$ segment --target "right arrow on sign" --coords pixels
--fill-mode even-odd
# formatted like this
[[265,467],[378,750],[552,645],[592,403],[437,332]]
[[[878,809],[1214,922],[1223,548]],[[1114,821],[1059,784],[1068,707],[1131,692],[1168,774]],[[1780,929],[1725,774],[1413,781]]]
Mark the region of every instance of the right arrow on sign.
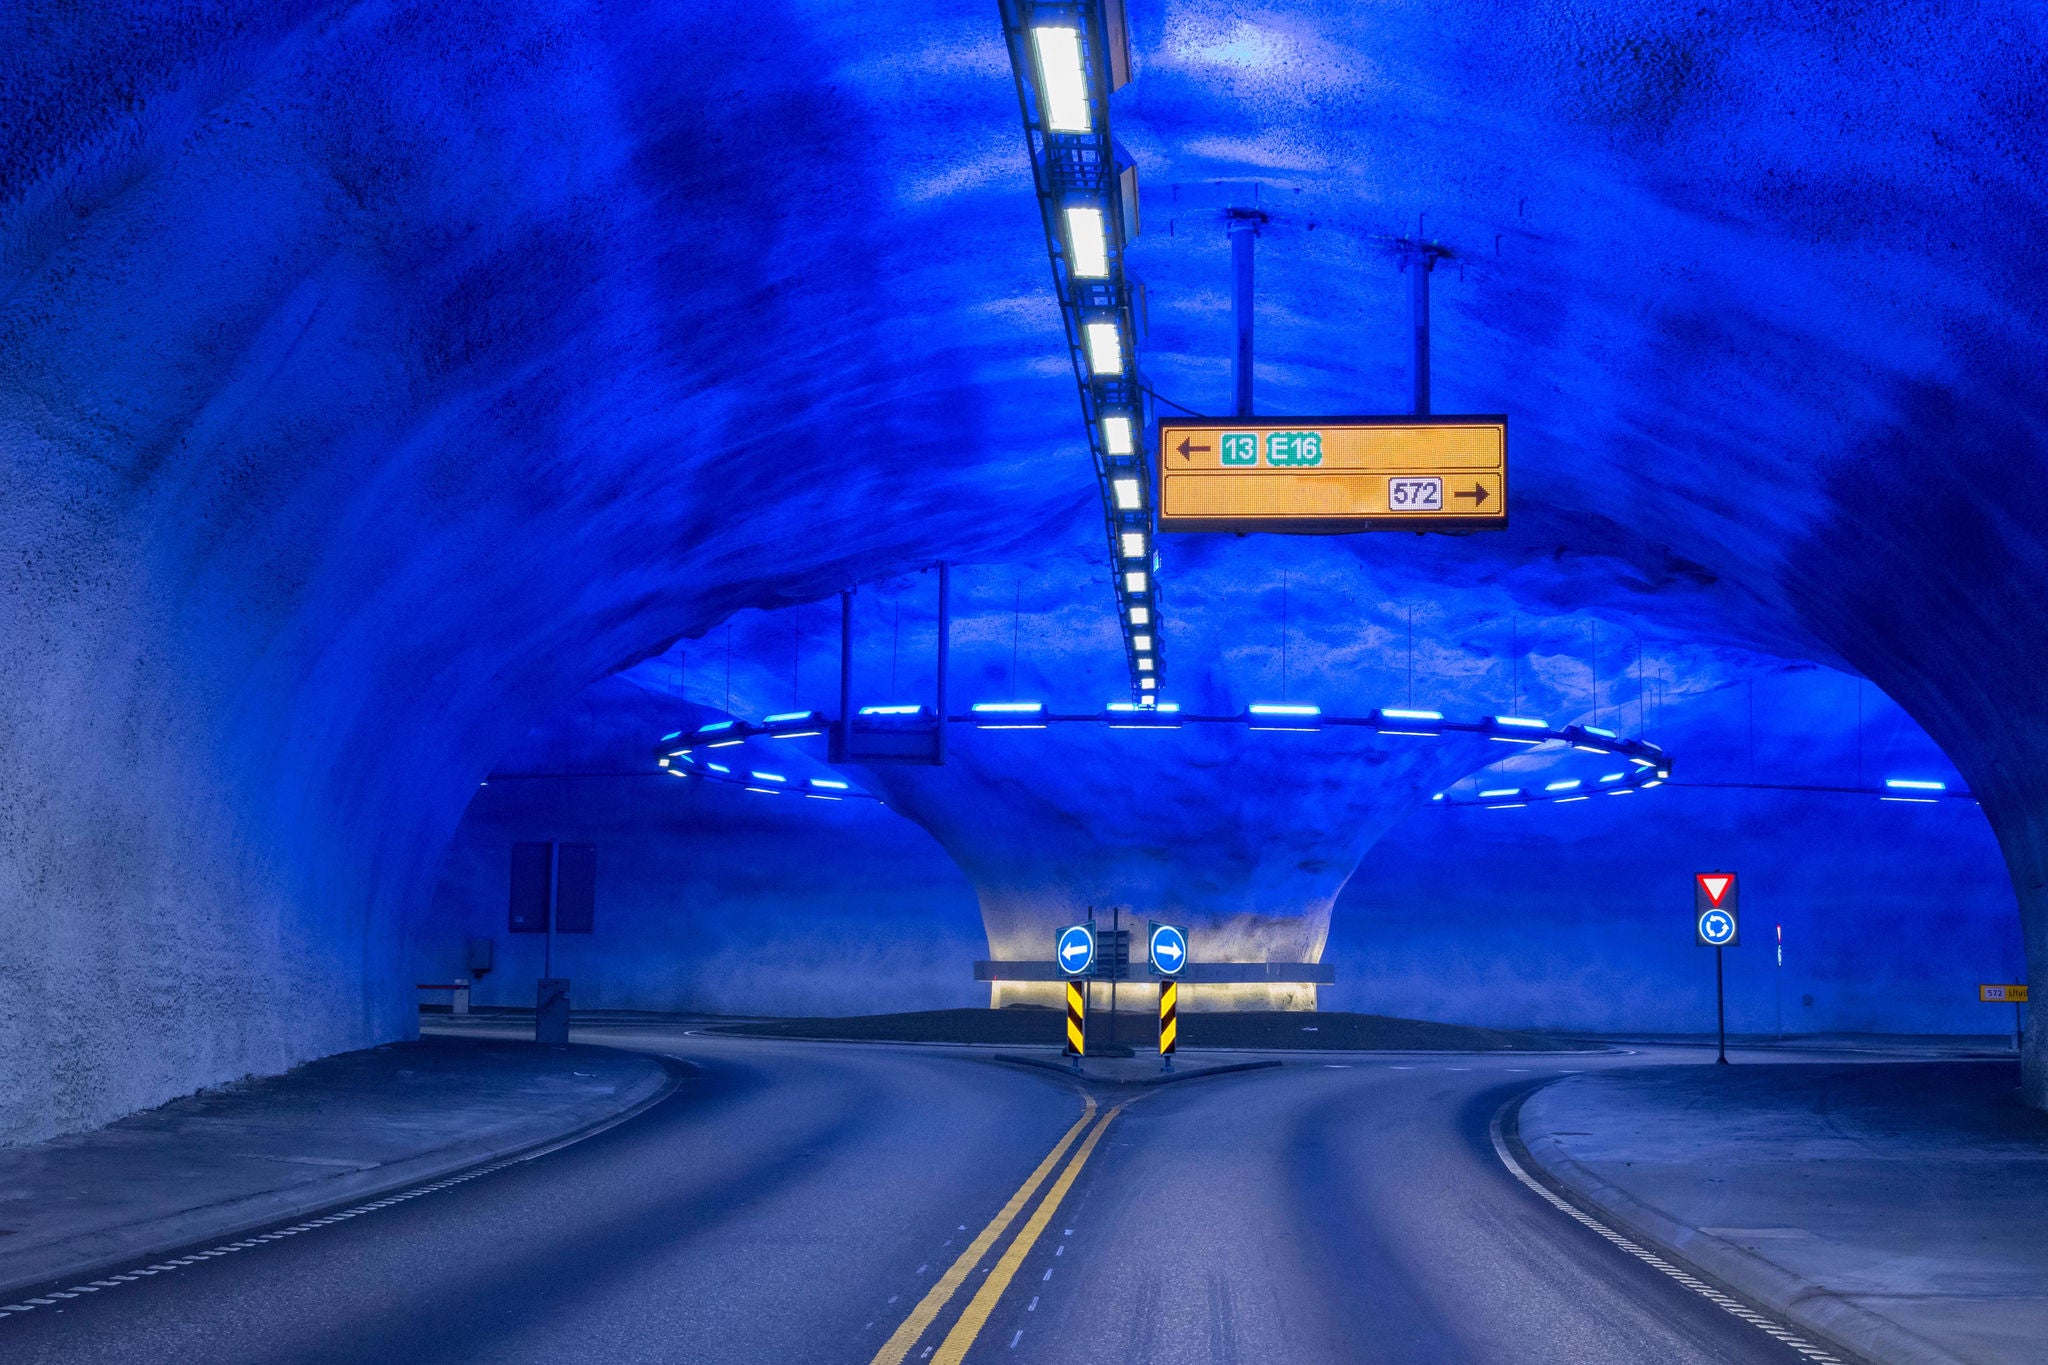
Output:
[[1490,495],[1483,485],[1476,484],[1470,491],[1460,491],[1453,494],[1454,499],[1463,499],[1468,498],[1474,501],[1475,506],[1483,505]]
[[1734,879],[1730,874],[1699,874],[1697,878],[1707,894],[1710,904],[1718,907]]

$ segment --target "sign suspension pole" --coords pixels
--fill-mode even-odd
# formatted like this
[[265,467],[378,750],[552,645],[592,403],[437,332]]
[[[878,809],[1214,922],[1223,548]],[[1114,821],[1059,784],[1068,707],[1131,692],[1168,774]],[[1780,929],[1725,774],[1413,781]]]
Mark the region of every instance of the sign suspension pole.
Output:
[[1431,396],[1429,316],[1429,281],[1435,257],[1425,249],[1419,249],[1410,257],[1412,314],[1413,320],[1413,413],[1419,416],[1428,416],[1431,410]]
[[1235,346],[1233,357],[1233,411],[1236,416],[1247,417],[1253,415],[1253,353],[1254,244],[1258,225],[1265,217],[1256,210],[1234,210],[1228,226],[1232,257]]

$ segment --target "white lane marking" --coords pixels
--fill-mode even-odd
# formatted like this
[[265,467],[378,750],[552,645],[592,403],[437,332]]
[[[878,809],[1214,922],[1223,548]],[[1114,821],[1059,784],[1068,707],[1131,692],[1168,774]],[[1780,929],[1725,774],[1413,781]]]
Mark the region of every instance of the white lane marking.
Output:
[[1039,1296],[1033,1296],[1030,1302],[1027,1306],[1027,1312],[1035,1310],[1039,1302]]
[[1049,1281],[1053,1273],[1053,1268],[1048,1268],[1042,1278],[1042,1282]]
[[27,1313],[84,1294],[201,1263],[342,1222],[473,1181],[487,1175],[543,1157],[598,1135],[644,1111],[649,1105],[639,1105],[604,1124],[523,1153],[388,1196],[253,1237],[207,1249],[170,1261],[152,1264],[52,1293],[55,1297],[27,1299],[16,1303],[0,1304],[0,1318]]
[[1551,1205],[1612,1244],[1703,1297],[1725,1311],[1755,1327],[1809,1359],[1825,1365],[1847,1365],[1841,1359],[1816,1346],[1744,1304],[1612,1230],[1561,1197],[1531,1176],[1507,1149],[1499,1111],[1490,1122],[1489,1134],[1497,1156],[1516,1180]]
[[1023,1334],[1022,1329],[1018,1329],[1013,1336],[1011,1343],[1009,1345],[1011,1350],[1015,1350]]

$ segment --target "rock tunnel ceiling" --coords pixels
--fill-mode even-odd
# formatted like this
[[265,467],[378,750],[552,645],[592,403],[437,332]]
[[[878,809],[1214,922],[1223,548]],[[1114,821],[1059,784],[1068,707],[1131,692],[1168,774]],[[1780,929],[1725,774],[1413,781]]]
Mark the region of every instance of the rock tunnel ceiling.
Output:
[[[1094,554],[1100,531],[994,6],[138,6],[113,17],[17,9],[0,58],[1,727],[14,778],[0,802],[0,906],[49,930],[0,949],[23,1010],[74,1019],[43,1039],[9,1015],[1,1048],[62,1098],[51,1124],[75,1127],[208,1081],[402,1033],[412,1008],[394,948],[476,783],[511,742],[595,680],[748,609],[803,603],[940,558],[988,567]],[[1511,414],[1516,454],[1514,529],[1477,538],[1165,542],[1159,575],[1179,620],[1173,691],[1252,687],[1224,667],[1276,596],[1373,583],[1360,632],[1329,602],[1304,610],[1304,669],[1386,647],[1391,603],[1423,599],[1446,618],[1599,615],[1698,653],[1741,649],[1853,668],[1902,703],[1960,767],[2001,839],[2037,964],[2048,964],[2048,731],[2036,690],[2044,561],[2043,17],[2031,7],[1876,6],[1849,16],[1775,7],[1166,5],[1133,3],[1134,79],[1115,99],[1116,131],[1139,165],[1146,227],[1130,257],[1147,286],[1146,378],[1174,402],[1217,412],[1228,396],[1228,246],[1214,205],[1219,181],[1255,194],[1271,218],[1259,241],[1257,397],[1264,412],[1400,411],[1405,391],[1403,284],[1385,242],[1420,229],[1455,251],[1436,278],[1436,408]],[[1075,668],[1116,671],[1108,588],[1077,566],[1042,589]],[[148,1049],[71,1011],[114,969],[117,995],[164,1018]],[[287,1041],[262,1022],[290,1012],[306,1026]]]

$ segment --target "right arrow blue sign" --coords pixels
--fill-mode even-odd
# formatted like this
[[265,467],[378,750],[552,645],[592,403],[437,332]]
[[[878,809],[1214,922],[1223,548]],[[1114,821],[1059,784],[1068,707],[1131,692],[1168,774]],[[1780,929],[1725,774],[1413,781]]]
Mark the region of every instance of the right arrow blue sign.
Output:
[[1185,967],[1189,956],[1187,935],[1184,929],[1175,925],[1152,922],[1148,938],[1150,967],[1154,974],[1166,977],[1177,977]]

